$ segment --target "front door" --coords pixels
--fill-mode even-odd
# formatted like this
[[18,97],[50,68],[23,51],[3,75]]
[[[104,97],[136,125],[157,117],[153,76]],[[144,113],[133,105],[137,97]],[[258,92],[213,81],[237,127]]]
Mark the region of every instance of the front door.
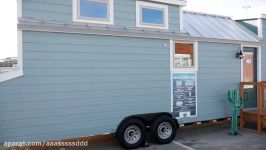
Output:
[[[246,82],[257,82],[257,48],[248,47],[244,47],[243,50],[244,54],[244,58],[242,62],[243,70],[242,69],[243,81]],[[244,88],[244,108],[253,108],[257,107],[257,90],[256,86],[250,86],[246,85]]]

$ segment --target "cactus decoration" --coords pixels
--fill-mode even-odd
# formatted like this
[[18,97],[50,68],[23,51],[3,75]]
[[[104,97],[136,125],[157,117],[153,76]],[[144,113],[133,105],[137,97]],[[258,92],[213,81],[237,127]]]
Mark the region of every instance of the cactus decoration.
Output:
[[238,133],[238,118],[239,110],[243,107],[243,103],[240,97],[239,93],[237,89],[233,90],[229,90],[228,93],[228,99],[231,105],[232,111],[231,128],[231,134],[233,135],[237,135]]

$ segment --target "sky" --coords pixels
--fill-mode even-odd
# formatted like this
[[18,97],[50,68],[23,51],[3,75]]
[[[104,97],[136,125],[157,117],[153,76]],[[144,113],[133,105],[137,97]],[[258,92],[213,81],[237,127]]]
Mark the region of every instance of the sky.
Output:
[[[262,14],[266,14],[266,0],[187,0],[187,7],[185,7],[185,10],[189,10],[208,13],[215,14],[223,15],[232,17],[234,19],[238,19],[258,17]],[[11,57],[16,57],[17,55],[17,15],[16,0],[2,0],[0,3],[0,42],[0,59]],[[242,7],[244,6],[251,6],[247,10]]]
[[[203,12],[214,14],[218,14],[228,16],[233,18],[234,19],[254,18],[257,18],[261,16],[261,14],[266,14],[266,0],[187,0],[187,7],[185,7],[185,10],[190,10],[194,11]],[[245,7],[247,6],[251,8],[246,9],[242,8]]]

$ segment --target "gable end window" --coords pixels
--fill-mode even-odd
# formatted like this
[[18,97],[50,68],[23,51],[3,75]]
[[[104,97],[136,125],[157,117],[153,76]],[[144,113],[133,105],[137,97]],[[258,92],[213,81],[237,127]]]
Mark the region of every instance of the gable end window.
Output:
[[102,24],[113,24],[113,0],[73,0],[73,20],[77,22],[91,23]]
[[137,1],[136,4],[136,26],[139,27],[149,28],[164,29],[168,29],[168,6],[166,5],[159,4],[147,2],[139,1]]

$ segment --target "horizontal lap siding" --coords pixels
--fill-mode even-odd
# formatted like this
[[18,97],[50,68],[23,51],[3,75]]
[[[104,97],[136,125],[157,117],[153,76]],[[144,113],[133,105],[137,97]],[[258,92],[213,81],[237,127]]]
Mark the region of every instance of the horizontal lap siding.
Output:
[[200,121],[221,118],[230,116],[230,106],[227,100],[227,90],[237,88],[239,87],[241,69],[240,68],[240,60],[235,58],[235,52],[239,49],[240,45],[227,44],[207,43],[200,42],[198,47],[199,55],[198,87],[198,117],[195,118],[181,119],[181,122],[184,123],[196,121]]
[[180,28],[180,7],[178,6],[173,5],[169,5],[169,29],[172,30],[178,31]]
[[[44,0],[46,1],[40,0],[23,0],[23,17],[38,19],[47,20],[61,21],[72,22],[72,0]],[[114,0],[114,22],[116,26],[132,27],[136,27],[136,1],[134,0]],[[178,30],[179,28],[179,6],[169,5],[169,29],[174,30]]]
[[46,1],[40,0],[24,0],[22,1],[22,5],[23,11],[22,9],[23,15],[23,17],[27,17],[37,19],[47,20],[64,21],[68,21],[68,22],[72,21],[72,0],[44,0]]
[[[169,41],[164,40],[133,38],[90,35],[64,34],[58,33],[32,32],[25,31],[23,34],[23,46],[24,76],[16,79],[0,83],[0,142],[14,140],[49,140],[114,132],[119,122],[125,117],[133,114],[150,113],[170,110],[170,84],[169,61]],[[164,47],[165,42],[168,46]]]
[[114,19],[115,25],[119,26],[123,26],[134,27],[136,26],[136,1],[134,0],[114,0]]

